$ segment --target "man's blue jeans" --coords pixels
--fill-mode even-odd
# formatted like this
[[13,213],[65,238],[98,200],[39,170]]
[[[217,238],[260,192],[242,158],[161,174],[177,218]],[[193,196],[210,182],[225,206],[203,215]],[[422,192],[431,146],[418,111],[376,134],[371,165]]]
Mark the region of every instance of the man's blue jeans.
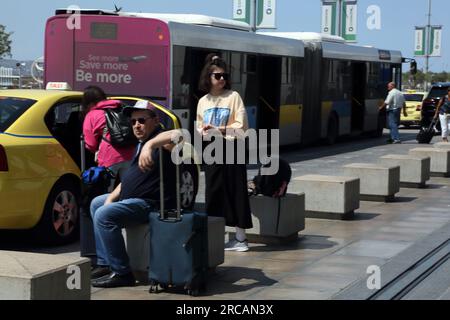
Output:
[[394,140],[400,140],[398,128],[400,120],[400,115],[401,109],[399,108],[397,109],[391,110],[387,112],[388,118],[388,123],[390,130],[391,139]]
[[129,199],[106,205],[104,204],[108,196],[108,194],[94,198],[91,204],[90,210],[94,226],[97,256],[97,264],[103,266],[110,266],[111,270],[121,275],[128,274],[131,270],[129,264],[129,258],[127,254],[124,240],[122,234],[122,228],[133,225],[149,223],[149,214],[153,208],[149,203],[141,199]]

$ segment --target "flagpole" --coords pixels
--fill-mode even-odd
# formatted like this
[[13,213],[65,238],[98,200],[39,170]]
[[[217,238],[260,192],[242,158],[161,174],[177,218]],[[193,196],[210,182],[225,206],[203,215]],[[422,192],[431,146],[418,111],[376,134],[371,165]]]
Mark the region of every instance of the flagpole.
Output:
[[343,35],[342,25],[343,21],[343,14],[342,1],[344,0],[338,0],[338,9],[337,7],[338,13],[338,36],[342,37]]
[[253,11],[252,26],[252,30],[255,34],[256,33],[257,27],[257,0],[252,0],[253,2]]
[[429,69],[429,62],[431,47],[431,14],[432,4],[432,0],[429,0],[428,20],[427,31],[427,35],[426,54],[426,64],[425,75],[426,73],[425,80],[425,90],[428,91],[428,87]]

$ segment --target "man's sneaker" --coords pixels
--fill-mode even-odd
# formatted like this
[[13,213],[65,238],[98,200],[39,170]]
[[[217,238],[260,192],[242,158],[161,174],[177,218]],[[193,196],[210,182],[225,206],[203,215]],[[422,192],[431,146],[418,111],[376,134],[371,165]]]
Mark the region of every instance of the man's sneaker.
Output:
[[402,143],[401,140],[395,140],[394,139],[393,144],[401,144]]
[[229,242],[225,244],[225,251],[228,251],[245,252],[249,250],[247,239],[241,242],[236,239],[232,239],[234,240],[230,240]]
[[389,144],[393,143],[395,141],[393,139],[389,138],[386,142]]

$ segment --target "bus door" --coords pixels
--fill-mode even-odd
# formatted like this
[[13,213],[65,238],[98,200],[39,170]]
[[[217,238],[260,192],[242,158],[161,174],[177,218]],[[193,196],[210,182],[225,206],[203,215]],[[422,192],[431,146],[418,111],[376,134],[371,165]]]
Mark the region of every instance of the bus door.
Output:
[[193,133],[194,127],[194,123],[196,120],[196,112],[199,99],[204,95],[198,88],[200,76],[206,57],[210,52],[206,50],[199,49],[188,47],[175,46],[173,50],[173,59],[172,63],[173,67],[173,95],[172,110],[178,117],[181,123],[182,127]]
[[279,125],[280,101],[281,70],[281,57],[261,56],[258,59],[258,105],[258,117],[257,121],[258,125],[257,127],[261,129],[278,129]]
[[362,62],[353,62],[352,65],[352,74],[351,103],[351,131],[363,131],[364,126],[365,104],[365,98],[367,75],[366,77],[367,69],[366,64]]

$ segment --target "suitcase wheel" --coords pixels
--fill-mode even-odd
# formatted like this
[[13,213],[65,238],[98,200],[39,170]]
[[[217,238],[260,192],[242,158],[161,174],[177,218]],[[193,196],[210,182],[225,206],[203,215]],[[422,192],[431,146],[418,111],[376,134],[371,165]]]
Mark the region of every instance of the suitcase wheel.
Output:
[[188,295],[193,297],[197,297],[199,294],[199,289],[188,289],[187,292]]
[[149,291],[150,294],[155,294],[159,293],[158,287],[158,283],[156,281],[152,280],[150,280],[150,284]]

